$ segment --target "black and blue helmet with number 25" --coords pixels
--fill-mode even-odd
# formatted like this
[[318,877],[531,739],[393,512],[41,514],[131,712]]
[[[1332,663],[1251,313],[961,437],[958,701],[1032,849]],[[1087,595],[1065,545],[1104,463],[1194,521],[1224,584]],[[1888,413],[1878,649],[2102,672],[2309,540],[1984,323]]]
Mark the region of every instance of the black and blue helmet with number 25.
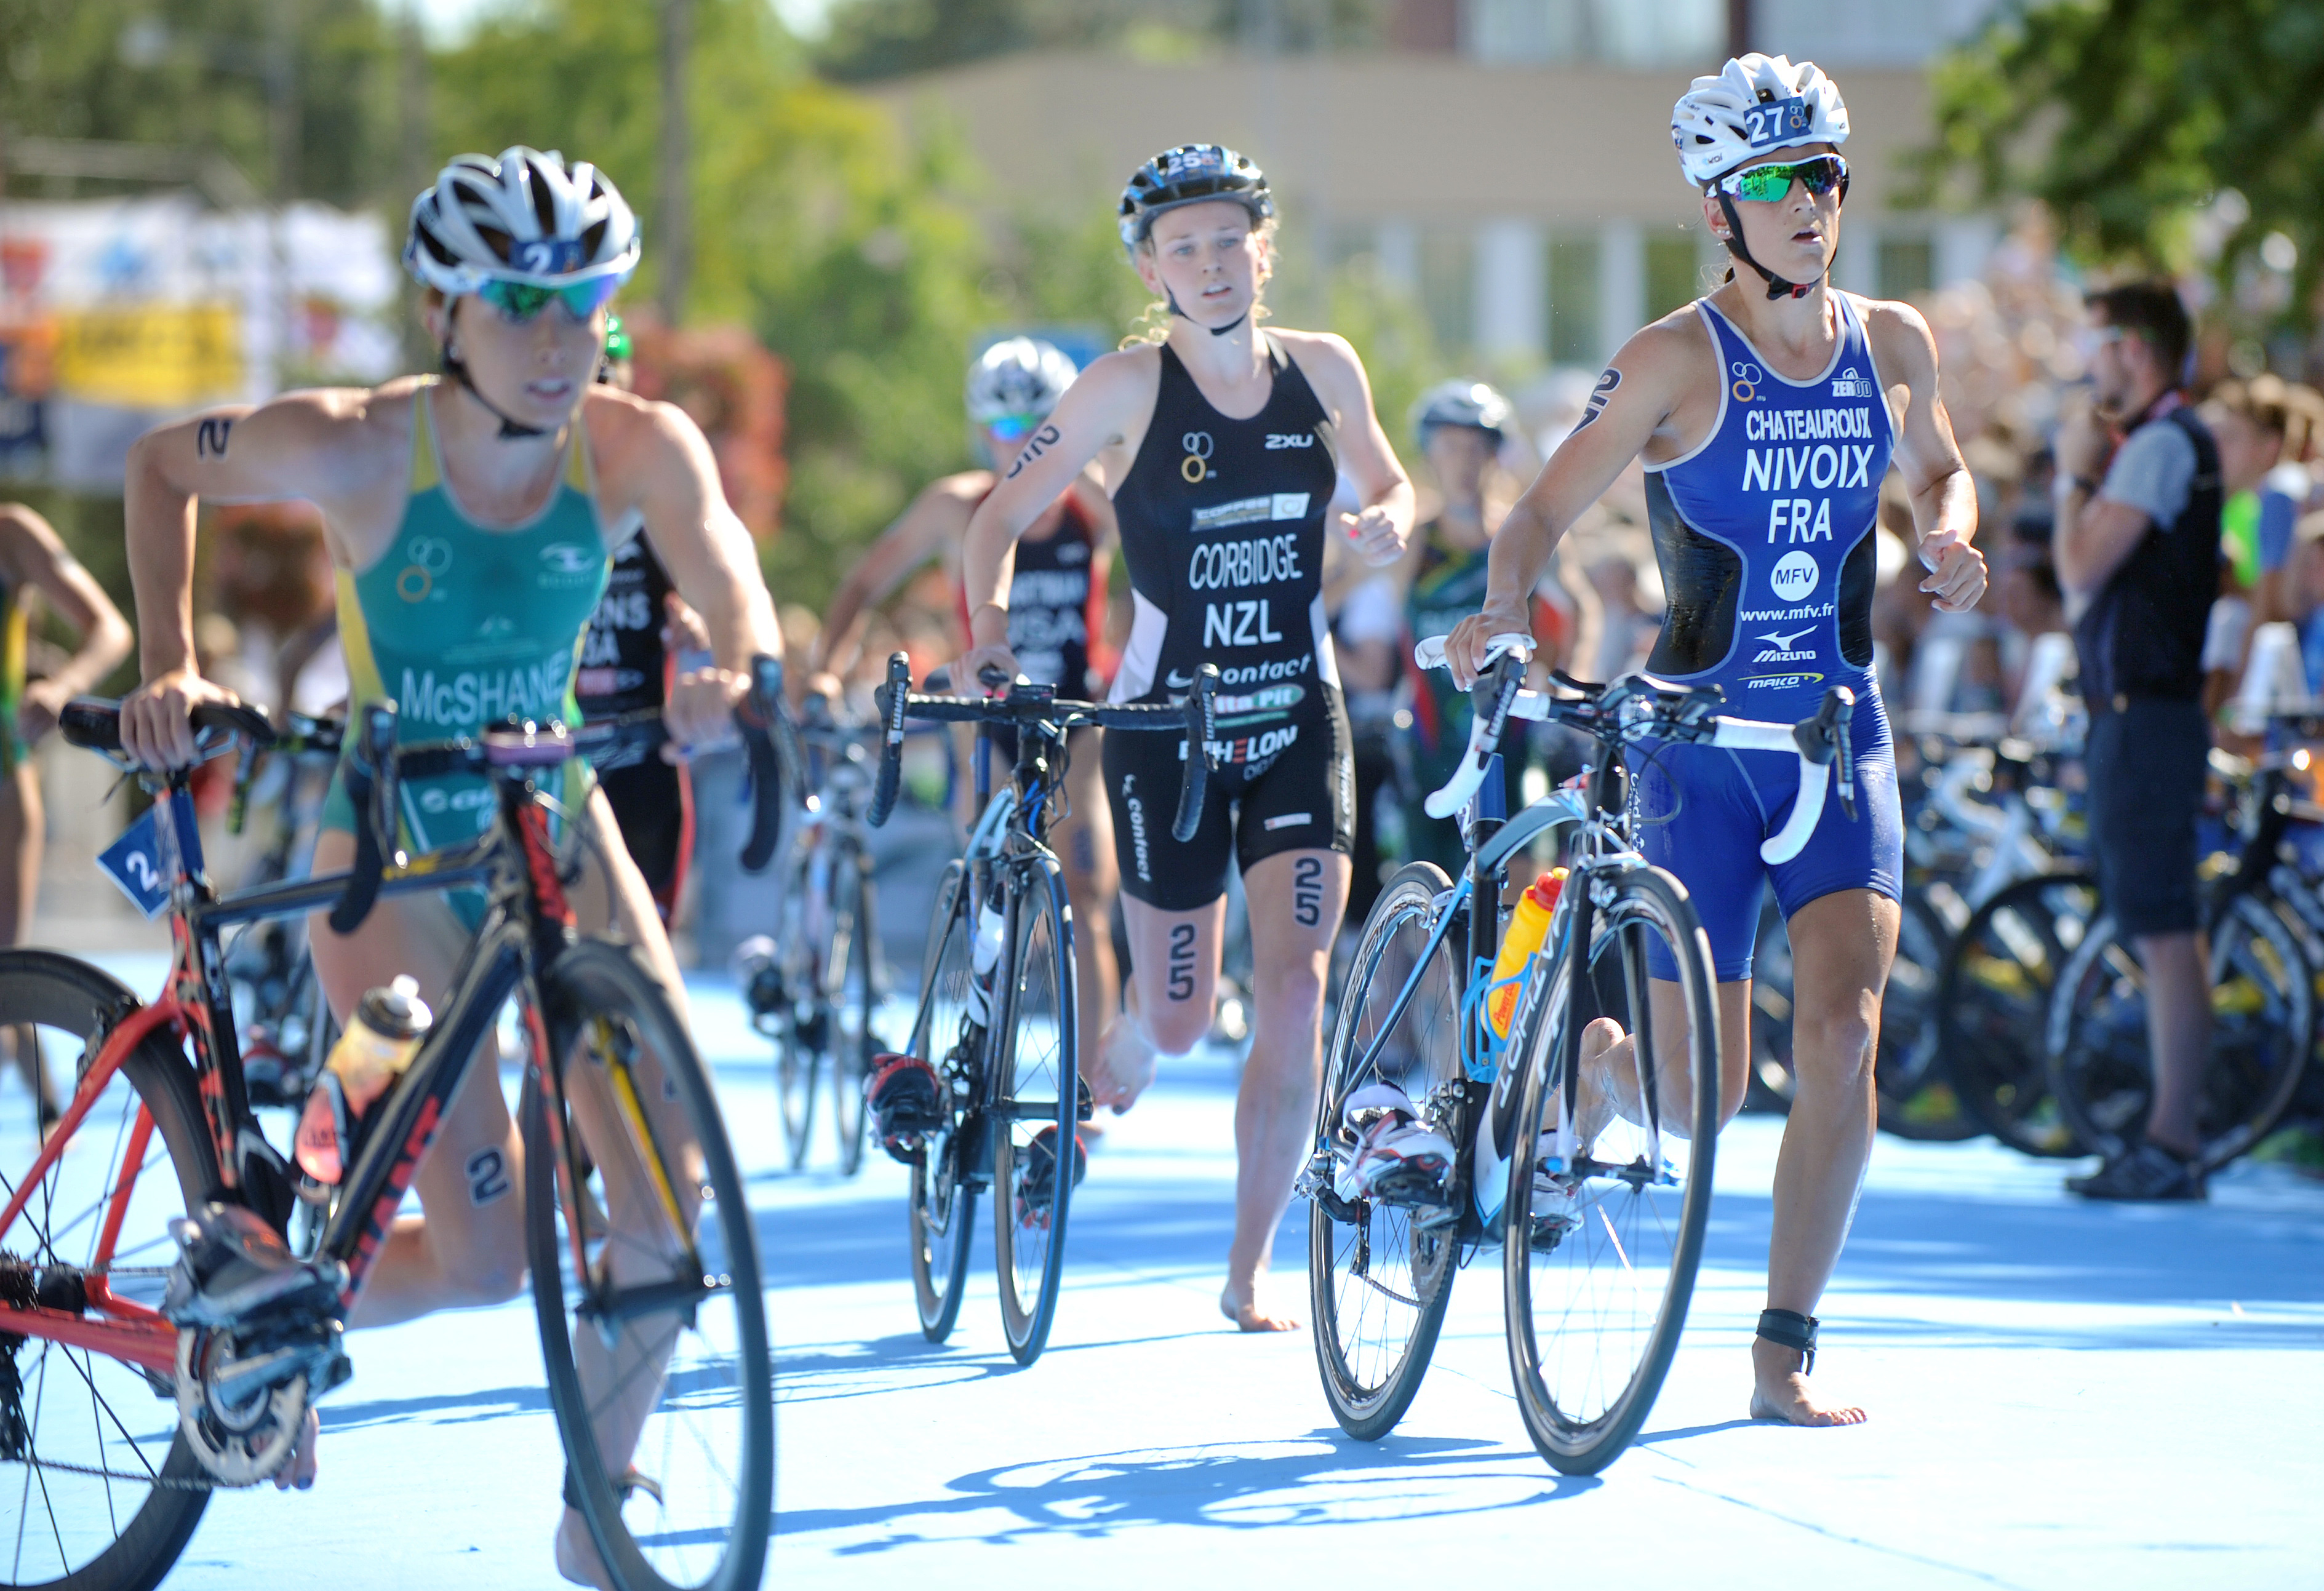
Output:
[[1148,238],[1155,217],[1163,212],[1186,205],[1214,200],[1238,202],[1250,212],[1254,226],[1276,214],[1266,175],[1248,157],[1218,144],[1185,144],[1165,151],[1140,166],[1122,192],[1118,213],[1120,237],[1125,247],[1133,251]]

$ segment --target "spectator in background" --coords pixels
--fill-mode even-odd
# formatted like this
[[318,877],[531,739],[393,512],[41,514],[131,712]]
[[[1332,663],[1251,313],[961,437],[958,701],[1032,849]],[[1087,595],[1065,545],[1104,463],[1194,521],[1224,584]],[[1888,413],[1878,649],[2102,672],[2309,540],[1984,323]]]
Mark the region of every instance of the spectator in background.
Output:
[[2296,524],[2311,487],[2308,474],[2297,461],[2305,428],[2306,413],[2295,414],[2293,391],[2276,377],[2263,375],[2251,380],[2222,382],[2201,408],[2219,447],[2223,491],[2222,553],[2237,584],[2253,598],[2255,622],[2290,617],[2289,600],[2282,589],[2283,571],[2291,556]]
[[1629,557],[1610,554],[1591,563],[1586,575],[1598,600],[1601,616],[1597,648],[1585,677],[1595,683],[1606,683],[1642,668],[1660,633],[1662,614],[1649,610],[1641,602],[1640,569]]
[[2202,643],[2218,578],[2221,494],[2218,447],[2181,389],[2192,332],[2183,306],[2168,280],[2120,285],[2088,298],[2094,411],[2075,415],[2058,432],[2053,558],[2074,630],[2090,723],[2087,753],[2092,844],[2104,897],[2144,966],[2154,1089],[2144,1140],[2068,1188],[2089,1198],[2194,1200],[2206,1196],[2196,1111],[2210,1035],[2209,988],[2196,887],[2197,829],[2210,740],[2200,700]]
[[2308,513],[2297,524],[2292,551],[2287,561],[2281,587],[2282,615],[2298,627],[2304,675],[2310,695],[2324,694],[2324,511]]
[[[22,504],[0,504],[0,946],[28,943],[37,900],[45,830],[44,808],[32,750],[56,724],[65,703],[97,685],[129,654],[134,639],[130,628],[92,575],[76,560],[44,518]],[[54,1090],[42,1061],[35,1028],[22,1025],[12,1030],[14,1058],[34,1099],[43,1140],[60,1116]],[[35,660],[32,621],[44,604],[80,638],[78,649],[67,659]]]

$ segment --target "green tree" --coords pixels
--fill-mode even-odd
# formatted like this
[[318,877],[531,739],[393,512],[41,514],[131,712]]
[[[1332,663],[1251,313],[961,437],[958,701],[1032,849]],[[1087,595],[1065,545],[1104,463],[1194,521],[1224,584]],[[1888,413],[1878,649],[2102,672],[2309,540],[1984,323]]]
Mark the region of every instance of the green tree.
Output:
[[[0,135],[107,139],[164,144],[224,154],[263,192],[276,191],[276,148],[269,73],[280,70],[295,111],[297,134],[287,170],[290,194],[353,207],[380,199],[396,147],[392,42],[373,0],[0,0],[0,59],[5,60],[6,97],[0,101]],[[28,190],[36,196],[97,191],[41,185]]]
[[[2311,317],[2324,259],[2324,6],[2309,0],[2015,0],[1974,40],[1935,68],[1938,141],[1928,160],[1932,177],[1965,172],[1978,198],[2027,194],[2045,201],[2062,222],[2067,245],[2083,259],[2182,269],[2209,253],[2192,221],[2201,207],[2229,228],[2212,263],[2225,281],[2248,267],[2272,233],[2298,245],[2291,313]],[[2214,203],[2231,189],[2244,203]]]

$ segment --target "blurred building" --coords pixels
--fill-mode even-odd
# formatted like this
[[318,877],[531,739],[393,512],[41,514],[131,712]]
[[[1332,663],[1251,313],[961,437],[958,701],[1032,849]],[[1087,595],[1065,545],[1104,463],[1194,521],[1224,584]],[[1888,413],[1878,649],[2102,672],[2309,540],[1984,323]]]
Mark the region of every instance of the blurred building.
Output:
[[[1724,262],[1702,225],[1699,202],[1675,170],[1666,112],[1694,73],[1714,69],[1728,39],[1729,0],[1397,0],[1385,51],[1358,54],[1277,54],[1262,49],[1176,63],[1072,51],[1019,53],[870,86],[907,115],[954,125],[1019,203],[1072,220],[1111,207],[1130,171],[1153,151],[1185,141],[1220,141],[1246,151],[1267,169],[1285,209],[1286,290],[1298,296],[1302,273],[1369,255],[1384,279],[1414,293],[1444,348],[1510,364],[1597,364],[1636,326],[1697,295]],[[1815,60],[1840,79],[1850,107],[1852,189],[1835,275],[1841,287],[1890,298],[1918,294],[1978,275],[2000,233],[1992,216],[1932,213],[1912,205],[1910,154],[1932,136],[1926,63],[1979,23],[1991,0],[1757,0],[1746,27],[1753,47]]]

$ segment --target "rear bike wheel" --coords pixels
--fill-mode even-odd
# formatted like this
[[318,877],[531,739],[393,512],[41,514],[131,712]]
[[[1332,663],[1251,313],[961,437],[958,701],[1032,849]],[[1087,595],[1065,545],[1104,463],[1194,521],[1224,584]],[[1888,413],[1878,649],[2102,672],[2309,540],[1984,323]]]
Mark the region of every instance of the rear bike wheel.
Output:
[[[1560,1472],[1591,1475],[1619,1457],[1650,1412],[1683,1332],[1707,1227],[1720,1104],[1716,1006],[1710,947],[1683,885],[1661,869],[1645,868],[1587,880],[1599,906],[1582,989],[1572,989],[1565,959],[1503,1065],[1524,1066],[1504,1209],[1505,1328],[1519,1411],[1536,1448]],[[1631,1042],[1581,1063],[1578,1088],[1568,1088],[1569,1026],[1600,1014],[1615,1019]],[[1676,969],[1675,995],[1658,1014],[1649,992],[1649,953],[1657,948]],[[1569,1092],[1579,1108],[1569,1136],[1559,1136]],[[1662,1032],[1657,1016],[1683,1021],[1684,1032]]]
[[[661,989],[623,946],[585,939],[564,952],[541,980],[540,996],[551,1053],[539,1063],[560,1069],[566,1109],[557,1109],[537,1075],[530,1079],[524,1105],[528,1250],[549,1393],[567,1460],[567,1500],[583,1514],[602,1559],[623,1591],[747,1591],[760,1584],[771,1529],[774,1442],[771,1368],[752,1217],[707,1075]],[[604,1221],[585,1214],[594,1199]]]
[[[2209,932],[2211,1041],[2196,1114],[2203,1168],[2215,1171],[2252,1147],[2273,1128],[2299,1090],[2314,1038],[2315,970],[2294,933],[2260,893],[2239,894]],[[2082,1143],[2111,1159],[2141,1140],[2153,1097],[2153,1063],[2146,1021],[2146,976],[2135,943],[2122,934],[2110,915],[2100,918],[2070,959],[2052,998],[2048,1035],[2049,1082],[2060,1110]]]
[[908,1211],[908,1239],[918,1318],[925,1338],[945,1342],[956,1323],[967,1270],[976,1196],[968,1159],[974,1136],[963,1107],[979,1100],[985,1036],[981,1006],[973,1004],[973,909],[965,863],[956,859],[949,865],[937,890],[936,916],[924,962],[921,999],[907,1053],[930,1065],[948,1096],[945,1126],[923,1138],[919,1159],[912,1167]]
[[[1345,1100],[1359,1088],[1382,1082],[1401,1089],[1425,1121],[1468,1154],[1470,1114],[1459,1035],[1466,933],[1457,922],[1430,952],[1437,898],[1452,887],[1443,870],[1421,860],[1399,869],[1372,906],[1351,962],[1326,1056],[1311,1176],[1309,1276],[1314,1349],[1327,1401],[1341,1428],[1360,1440],[1378,1440],[1401,1420],[1425,1376],[1449,1303],[1466,1176],[1453,1175],[1441,1204],[1339,1199],[1331,1178],[1357,1146],[1344,1119]],[[1409,981],[1413,998],[1400,1015],[1392,1009]]]
[[1056,1310],[1071,1200],[1083,1154],[1077,1135],[1080,1099],[1075,967],[1070,913],[1060,865],[1043,854],[1026,864],[1016,897],[1011,969],[996,1045],[999,1084],[991,1114],[996,1263],[1004,1332],[1011,1355],[1021,1366],[1032,1365],[1046,1347]]
[[878,933],[868,859],[853,845],[841,845],[835,860],[833,883],[835,942],[831,954],[832,979],[825,988],[832,1113],[841,1173],[853,1177],[861,1169],[865,1145],[866,1105],[864,1086],[877,1043],[872,1025],[878,995],[873,971]]
[[1939,985],[1937,1013],[1939,1065],[1954,1088],[1963,1109],[1996,1138],[2024,1154],[2046,1157],[2072,1157],[2087,1150],[2050,1090],[2045,1041],[2052,993],[2066,964],[2083,943],[2099,907],[2095,878],[2087,872],[2069,871],[2020,879],[1997,893],[1974,911],[1947,952]]
[[[0,1586],[58,1586],[86,1591],[149,1591],[176,1563],[208,1505],[211,1482],[181,1430],[174,1399],[137,1366],[54,1339],[0,1334]],[[37,1185],[14,1228],[0,1237],[0,1294],[19,1307],[38,1303],[102,1321],[85,1294],[110,1203],[126,1188],[122,1227],[105,1275],[115,1297],[157,1310],[178,1249],[167,1222],[198,1209],[220,1178],[192,1070],[165,1038],[152,1035],[132,1051]],[[97,969],[48,951],[0,950],[0,1019],[51,1055],[93,1062],[111,1027],[140,1004],[130,990]],[[30,1117],[0,1129],[0,1163],[14,1166],[5,1191],[22,1190],[41,1146],[37,1120]]]

